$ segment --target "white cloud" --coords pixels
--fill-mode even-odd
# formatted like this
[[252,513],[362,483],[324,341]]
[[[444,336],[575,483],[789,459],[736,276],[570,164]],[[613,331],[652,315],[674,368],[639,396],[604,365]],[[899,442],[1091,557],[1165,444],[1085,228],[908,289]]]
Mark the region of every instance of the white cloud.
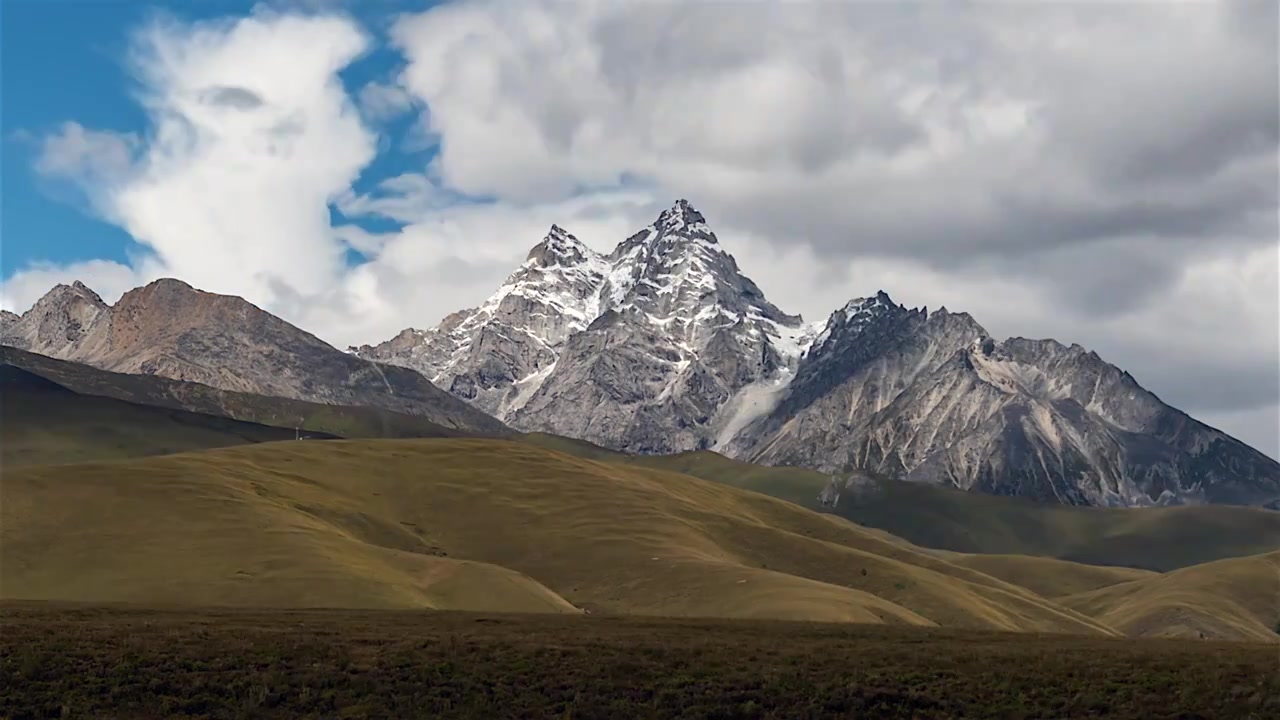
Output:
[[[408,62],[396,83],[366,85],[354,101],[343,92],[336,73],[367,49],[370,39],[345,16],[258,13],[247,19],[190,26],[159,22],[139,32],[134,60],[153,125],[146,142],[68,124],[46,141],[41,171],[79,179],[100,212],[154,252],[152,267],[210,290],[240,294],[337,344],[372,342],[483,300],[555,221],[603,251],[641,226],[676,196],[693,200],[746,271],[782,309],[819,319],[849,298],[886,288],[899,302],[968,311],[996,335],[1052,336],[1096,349],[1163,397],[1279,455],[1261,417],[1276,417],[1280,355],[1276,246],[1277,71],[1274,3],[1094,4],[598,2],[452,2],[397,20],[391,37]],[[377,151],[377,133],[367,125],[411,106],[421,119],[414,141],[441,148],[431,166],[384,180],[372,194],[354,194],[351,184]],[[386,216],[408,224],[400,233],[329,227],[330,201],[349,216]],[[18,308],[55,270],[47,267],[18,274],[5,284],[3,303]],[[368,261],[348,269],[341,256],[350,246]],[[121,282],[120,270],[96,267],[104,283]]]
[[364,126],[335,74],[365,50],[369,40],[352,22],[340,16],[296,16],[261,10],[239,21],[183,25],[163,20],[144,27],[134,39],[131,63],[143,85],[142,101],[154,124],[143,147],[69,123],[47,140],[37,169],[47,174],[68,176],[87,187],[101,213],[154,253],[157,265],[199,287],[250,297],[269,306],[285,293],[315,294],[339,282],[344,271],[343,245],[329,224],[328,202],[346,190],[374,156],[377,137]]

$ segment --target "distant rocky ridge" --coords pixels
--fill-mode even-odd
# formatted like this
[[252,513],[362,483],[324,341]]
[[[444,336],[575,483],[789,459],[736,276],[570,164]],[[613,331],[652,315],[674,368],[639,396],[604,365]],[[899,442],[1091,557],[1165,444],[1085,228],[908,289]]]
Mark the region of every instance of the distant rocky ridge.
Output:
[[851,301],[822,323],[808,324],[771,304],[724,250],[702,215],[681,199],[650,225],[602,256],[556,225],[491,298],[478,308],[455,313],[431,330],[408,329],[383,344],[350,349],[362,357],[418,369],[434,382],[519,429],[552,432],[631,452],[652,453],[711,448],[740,459],[808,467],[831,472],[866,471],[968,489],[1080,505],[1137,505],[1207,502],[1266,504],[1280,500],[1280,463],[1166,405],[1122,371],[1077,345],[1019,338],[997,341],[968,314],[904,308],[883,292]]
[[127,293],[113,306],[108,306],[98,295],[80,282],[55,287],[22,316],[6,317],[0,328],[0,343],[39,354],[123,373],[147,374],[200,383],[224,390],[332,404],[366,405],[424,417],[444,427],[495,433],[506,432],[504,424],[437,388],[413,370],[377,364],[343,352],[239,298],[203,292],[175,279],[162,279]]

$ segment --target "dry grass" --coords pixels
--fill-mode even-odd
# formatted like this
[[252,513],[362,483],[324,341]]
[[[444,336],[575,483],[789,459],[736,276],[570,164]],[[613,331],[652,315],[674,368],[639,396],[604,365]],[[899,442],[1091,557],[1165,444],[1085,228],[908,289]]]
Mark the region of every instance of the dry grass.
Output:
[[563,616],[484,616],[449,613],[320,611],[157,611],[58,608],[8,605],[0,613],[0,717],[201,718],[672,718],[975,718],[1248,719],[1280,716],[1280,681],[1273,647],[1243,644],[1158,640],[1120,640],[896,627]]
[[[865,526],[880,529],[920,546],[965,553],[1043,556],[1086,564],[1138,568],[1161,572],[1225,558],[1256,554],[1280,549],[1280,513],[1258,508],[1219,505],[1158,508],[1087,508],[1038,503],[1020,498],[1002,497],[880,478],[861,493],[844,493],[834,513]],[[816,498],[830,479],[825,474],[794,467],[768,467],[736,461],[706,450],[667,456],[626,456],[580,441],[540,434],[525,435],[525,441],[595,459],[667,469],[768,494],[812,509],[830,511],[820,507]]]
[[1206,637],[1263,642],[1280,642],[1280,551],[1261,555],[1223,560],[1114,585],[1097,590],[1061,598],[1064,604],[1087,613],[1132,636]]
[[951,563],[893,538],[768,497],[674,473],[588,461],[514,442],[493,439],[275,443],[125,462],[20,469],[4,473],[0,496],[3,594],[9,598],[288,607],[412,607],[568,610],[557,598],[598,613],[822,620],[1109,634],[1110,628],[1017,586]]
[[946,552],[941,555],[951,563],[970,568],[1028,589],[1045,597],[1052,598],[1085,592],[1125,582],[1158,576],[1154,571],[1119,567],[1086,565],[1057,559],[1019,555],[978,555]]

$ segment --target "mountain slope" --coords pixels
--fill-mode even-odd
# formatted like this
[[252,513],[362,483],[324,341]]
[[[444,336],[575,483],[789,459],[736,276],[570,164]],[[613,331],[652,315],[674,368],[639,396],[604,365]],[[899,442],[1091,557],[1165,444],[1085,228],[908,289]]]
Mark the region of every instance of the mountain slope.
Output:
[[852,482],[798,467],[751,465],[706,450],[665,456],[627,455],[559,436],[528,434],[522,440],[598,461],[635,464],[683,473],[776,497],[805,507],[838,515],[867,528],[876,528],[923,547],[986,556],[1040,556],[1094,566],[1146,569],[1161,572],[1225,558],[1263,553],[1280,548],[1280,513],[1257,508],[1206,505],[1154,508],[1103,508],[1072,506],[968,492],[926,484],[867,478]]
[[366,361],[335,349],[311,335],[237,297],[201,292],[177,280],[163,279],[127,293],[111,307],[81,284],[56,286],[30,310],[4,328],[3,344],[116,372],[146,374],[205,384],[219,389],[332,404],[363,404],[421,416],[446,427],[493,432],[504,431],[501,423],[434,386],[416,372]]
[[796,464],[831,471],[861,470],[995,494],[1016,495],[1075,505],[1137,505],[1194,502],[1266,504],[1280,497],[1280,466],[1272,459],[1162,403],[1128,375],[1078,346],[1067,347],[1050,340],[992,340],[967,316],[904,310],[883,295],[859,307],[860,324],[845,323],[838,312],[802,363],[787,396],[773,413],[745,429],[732,448],[738,456],[772,464]]
[[601,612],[695,616],[784,618],[1108,634],[1110,629],[1014,585],[947,562],[900,541],[760,495],[668,472],[591,462],[500,439],[278,443],[114,463],[5,470],[0,487],[1,588],[7,597],[154,602],[380,607],[440,607],[431,591],[434,557],[507,568],[576,605]]
[[8,364],[2,364],[0,372],[0,465],[11,467],[35,464],[66,463],[156,455],[191,450],[294,439],[295,430],[230,420],[222,417],[145,406],[113,399],[79,394],[44,378]]
[[[132,404],[179,410],[290,429],[289,437],[293,437],[293,429],[347,438],[386,437],[465,437],[469,432],[439,425],[421,416],[394,412],[375,407],[322,404],[284,398],[228,391],[197,383],[173,380],[161,376],[110,372],[84,364],[59,360],[9,347],[0,347],[0,364],[18,368],[72,390],[80,396],[95,396],[125,401]],[[194,445],[183,449],[195,449],[201,446]]]

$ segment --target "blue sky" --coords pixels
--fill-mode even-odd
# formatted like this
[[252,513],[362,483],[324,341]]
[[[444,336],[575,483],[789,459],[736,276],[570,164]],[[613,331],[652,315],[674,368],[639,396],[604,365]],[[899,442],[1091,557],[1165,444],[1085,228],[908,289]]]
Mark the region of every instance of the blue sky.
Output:
[[[71,119],[89,128],[146,135],[149,118],[136,100],[137,82],[127,65],[130,34],[156,15],[167,15],[187,23],[245,16],[261,3],[250,0],[205,0],[147,3],[128,0],[6,0],[0,19],[0,83],[5,97],[0,107],[0,126],[3,130],[2,199],[0,219],[0,278],[34,263],[66,264],[100,258],[126,263],[132,254],[146,253],[124,230],[95,216],[76,187],[42,177],[34,170],[40,147],[38,140]],[[381,39],[367,53],[339,74],[345,86],[353,95],[371,81],[387,82],[403,64],[403,58],[385,43],[386,28],[399,12],[424,9],[435,3],[377,0],[359,3],[272,3],[276,7],[336,6],[353,15],[365,30]],[[434,148],[420,148],[407,141],[415,116],[406,113],[381,123],[382,143],[394,151],[381,151],[353,186],[360,192],[371,190],[381,179],[423,169],[434,154]],[[334,207],[335,223],[350,222],[377,232],[400,228],[402,223],[375,217],[346,218]],[[351,253],[349,261],[360,262],[359,254]]]

